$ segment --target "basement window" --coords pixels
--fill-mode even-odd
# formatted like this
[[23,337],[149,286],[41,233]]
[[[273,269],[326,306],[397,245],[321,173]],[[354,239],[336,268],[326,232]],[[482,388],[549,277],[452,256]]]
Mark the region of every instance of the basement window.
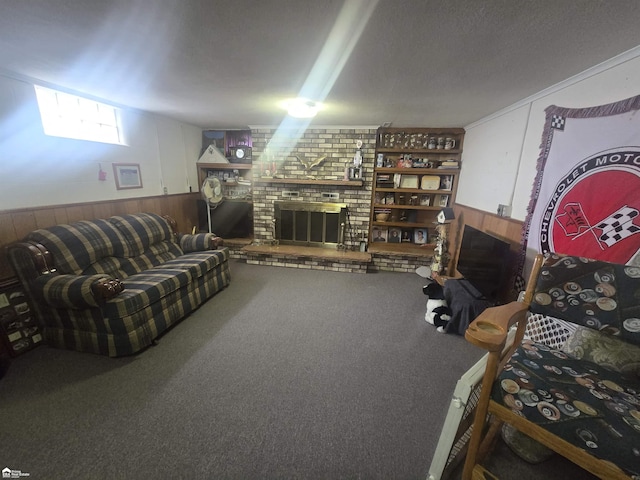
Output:
[[118,111],[115,107],[89,99],[58,91],[40,86],[34,85],[45,135],[93,141],[97,142],[123,145],[122,131],[119,120]]

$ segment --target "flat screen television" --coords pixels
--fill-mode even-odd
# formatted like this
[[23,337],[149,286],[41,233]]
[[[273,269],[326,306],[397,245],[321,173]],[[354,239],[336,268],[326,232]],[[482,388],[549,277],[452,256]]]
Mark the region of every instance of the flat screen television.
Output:
[[507,268],[510,246],[507,242],[465,224],[458,257],[457,270],[482,296],[491,301],[496,301],[507,279],[508,272]]

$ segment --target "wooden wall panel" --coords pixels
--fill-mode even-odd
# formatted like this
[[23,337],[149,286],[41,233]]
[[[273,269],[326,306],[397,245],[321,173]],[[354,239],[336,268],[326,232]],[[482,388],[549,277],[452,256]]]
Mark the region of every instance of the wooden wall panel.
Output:
[[[45,228],[56,224],[55,219],[52,214],[50,210],[35,210],[27,213],[33,217],[35,225],[31,229],[21,233],[19,236],[20,238],[30,231],[37,228]],[[14,217],[14,224],[15,222],[15,215]]]
[[162,212],[162,203],[160,199],[156,198],[144,198],[140,200],[140,211],[145,212]]
[[106,203],[99,203],[92,206],[93,213],[92,218],[107,218],[115,215],[111,203],[104,202]]
[[[36,227],[34,215],[28,212],[24,212],[14,215],[9,212],[2,212],[0,215],[0,246],[4,247],[5,245],[12,243],[25,236],[22,232],[27,232],[35,229]],[[13,272],[7,262],[3,247],[0,256],[0,279],[5,279],[13,277]]]
[[15,276],[7,260],[4,247],[9,244],[21,240],[30,232],[39,228],[44,228],[63,223],[71,223],[81,220],[90,220],[124,214],[146,212],[172,216],[177,222],[179,232],[190,233],[193,226],[197,224],[197,205],[198,193],[189,193],[176,195],[167,195],[134,199],[115,200],[91,203],[37,207],[30,209],[21,209],[0,211],[0,282]]
[[72,206],[66,209],[67,219],[68,223],[73,223],[81,220],[85,220],[86,218],[83,206],[79,205],[80,206]]
[[53,209],[53,213],[55,220],[55,224],[66,224],[70,223],[69,218],[67,214],[67,207],[60,207]]
[[34,212],[19,212],[13,216],[13,228],[15,229],[16,239],[21,239],[29,232],[38,228],[42,228],[40,220],[43,222],[52,222],[48,224],[54,224],[55,222],[50,212],[47,216],[42,211],[40,215],[38,215]]
[[0,213],[0,224],[2,227],[0,230],[0,245],[4,245],[12,242],[17,240],[18,237],[14,228],[12,215],[9,213]]

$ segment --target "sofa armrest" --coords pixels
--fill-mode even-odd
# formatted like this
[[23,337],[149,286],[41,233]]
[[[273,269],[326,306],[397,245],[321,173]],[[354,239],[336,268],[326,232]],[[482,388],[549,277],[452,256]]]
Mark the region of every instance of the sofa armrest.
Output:
[[124,290],[124,285],[120,280],[111,278],[99,273],[98,275],[44,275],[37,278],[30,284],[35,297],[44,304],[56,308],[83,309],[100,306],[107,300],[114,297]]
[[201,233],[199,234],[183,234],[178,236],[179,244],[182,250],[186,253],[216,249],[221,248],[224,244],[224,240],[212,233]]
[[517,323],[522,322],[526,322],[526,317],[528,309],[528,304],[521,302],[511,302],[509,304],[488,308],[481,313],[469,326],[465,333],[465,339],[475,345],[491,352],[497,352],[504,348],[510,328]]

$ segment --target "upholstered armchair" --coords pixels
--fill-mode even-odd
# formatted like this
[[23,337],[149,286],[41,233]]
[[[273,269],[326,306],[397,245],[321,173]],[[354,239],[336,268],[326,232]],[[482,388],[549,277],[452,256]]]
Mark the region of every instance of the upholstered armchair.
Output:
[[[487,309],[470,325],[465,334],[467,340],[489,352],[464,468],[463,480],[493,478],[482,464],[503,424],[506,423],[602,479],[631,479],[640,476],[640,376],[640,272],[639,268],[576,257],[549,254],[536,258],[523,301]],[[535,342],[525,337],[526,325],[530,314],[543,315],[586,328],[598,336],[600,345],[611,345],[610,351],[622,352],[624,368],[616,369],[616,362],[609,359],[607,354],[591,354],[584,345],[573,349],[551,347],[543,342]]]

